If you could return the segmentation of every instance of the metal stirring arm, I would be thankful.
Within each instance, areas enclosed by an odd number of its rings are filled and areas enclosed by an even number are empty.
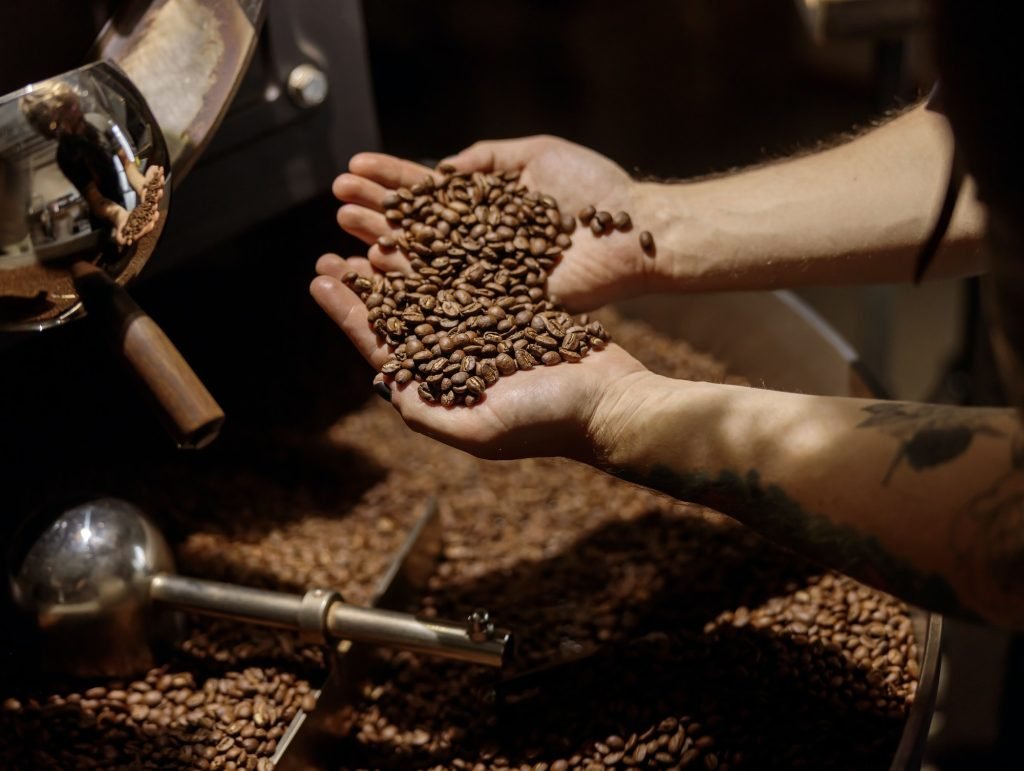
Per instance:
[[[323,643],[345,640],[408,650],[448,659],[501,668],[511,650],[511,636],[508,631],[495,629],[483,612],[477,611],[463,624],[445,621],[419,619],[409,614],[354,606],[343,602],[339,593],[331,590],[313,589],[301,595],[252,588],[167,574],[159,574],[152,577],[149,588],[150,599],[181,610],[256,624],[298,631],[306,641]]]

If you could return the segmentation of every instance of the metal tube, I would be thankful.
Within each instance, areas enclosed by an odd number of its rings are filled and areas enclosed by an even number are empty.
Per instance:
[[[167,574],[158,574],[150,580],[150,599],[190,612],[264,625],[292,629],[299,628],[299,615],[302,604],[302,596],[298,595],[243,587],[224,583],[190,578]]]
[[[450,659],[500,668],[510,648],[510,633],[497,629],[489,639],[473,641],[466,626],[442,621],[425,621],[406,614],[376,609],[367,609],[336,602],[327,612],[326,623],[328,632],[331,636],[353,641],[393,647]]]
[[[150,599],[187,611],[251,623],[313,633],[319,623],[329,638],[389,646],[449,659],[501,668],[510,647],[510,633],[500,630],[491,630],[486,637],[476,639],[470,626],[441,621],[425,621],[404,613],[352,606],[325,594],[323,602],[304,603],[304,596],[159,573],[150,580]],[[306,613],[315,611],[316,618],[303,621],[304,607]]]

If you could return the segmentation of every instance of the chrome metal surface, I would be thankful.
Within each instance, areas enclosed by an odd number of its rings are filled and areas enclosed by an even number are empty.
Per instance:
[[[168,0],[132,0],[121,7],[101,34],[93,51],[95,59],[115,61],[145,96],[165,135],[173,169],[179,181],[191,169],[222,120],[250,61],[257,39],[257,25],[264,15],[266,3],[257,0]]]
[[[402,648],[450,659],[501,667],[512,640],[508,632],[497,632],[485,640],[473,641],[464,625],[441,621],[422,621],[407,614],[346,605],[336,591],[312,590],[304,596],[173,575],[169,547],[155,527],[134,505],[114,499],[101,499],[63,512],[24,553],[10,579],[15,604],[32,617],[44,638],[55,635],[62,648],[81,641],[67,638],[66,629],[83,635],[110,636],[104,624],[115,629],[120,638],[115,644],[119,650],[113,660],[105,661],[100,673],[125,675],[138,670],[136,659],[152,661],[141,657],[152,639],[142,623],[152,605],[262,625],[296,630],[322,640],[346,640]],[[54,665],[68,664],[74,674],[86,673],[78,655],[55,657]],[[125,655],[126,650],[140,655],[135,658]],[[91,654],[105,658],[102,651]]]
[[[231,584],[161,573],[152,575],[149,598],[153,601],[166,604],[188,612],[277,628],[297,629],[302,602],[301,595],[250,588]]]
[[[287,82],[289,94],[298,106],[305,108],[315,107],[323,103],[328,95],[329,84],[325,73],[314,65],[307,63],[296,66],[289,74]]]
[[[146,669],[154,664],[152,645],[175,635],[180,630],[174,615],[154,613],[148,600],[149,582],[154,572],[173,570],[173,559],[162,535],[140,510],[121,500],[101,499],[73,507],[46,528],[32,543],[16,543],[11,561],[10,588],[15,605],[32,618],[41,631],[45,654],[41,659],[48,665],[81,676],[112,676]]]
[[[312,644],[317,643],[321,644],[326,643],[329,639],[325,633],[327,613],[332,606],[342,601],[340,593],[334,590],[322,589],[312,589],[303,596],[297,616],[297,627],[303,641]]]
[[[485,609],[475,609],[467,619],[467,632],[470,639],[479,642],[485,641],[494,637],[497,631],[490,619],[489,614]]]
[[[161,130],[142,95],[115,65],[99,62],[0,96],[0,329],[44,329],[80,315],[83,307],[66,268],[78,260],[97,264],[122,285],[133,278],[149,258],[166,220],[171,165]]]
[[[329,609],[326,622],[328,631],[333,637],[375,645],[398,648],[461,661],[499,668],[505,663],[506,654],[510,652],[511,634],[506,630],[492,630],[492,634],[475,638],[467,628],[447,622],[419,619],[408,614],[378,609],[367,609],[339,603]]]

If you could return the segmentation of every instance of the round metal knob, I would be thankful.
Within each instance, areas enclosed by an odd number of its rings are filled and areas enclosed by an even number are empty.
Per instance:
[[[288,92],[297,105],[303,108],[310,108],[320,105],[326,100],[329,86],[326,74],[314,65],[307,63],[296,66],[290,73],[287,80]]]

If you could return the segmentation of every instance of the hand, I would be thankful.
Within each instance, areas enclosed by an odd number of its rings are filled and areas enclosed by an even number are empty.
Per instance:
[[[614,343],[583,358],[579,363],[537,368],[499,379],[474,407],[447,407],[423,401],[418,395],[416,381],[401,387],[379,374],[376,381],[410,428],[480,457],[499,459],[558,455],[593,463],[602,450],[594,445],[605,411],[602,406],[616,401],[629,382],[648,374],[641,364]],[[311,284],[311,295],[376,369],[389,358],[389,350],[368,325],[366,309],[360,298],[339,280],[350,270],[368,277],[374,269],[364,258],[343,259],[335,255],[323,255],[317,265],[318,276]]]
[[[137,191],[140,198],[140,203],[146,200],[149,185],[156,180],[157,185],[153,194],[155,198],[154,203],[158,203],[163,197],[165,186],[165,176],[163,167],[158,165],[152,165],[147,168],[143,181],[143,185],[141,190]]]
[[[122,247],[126,246],[129,243],[124,233],[124,228],[127,223],[129,215],[127,211],[122,207],[118,205],[114,205],[112,211],[111,223],[113,228],[113,236],[117,244]]]
[[[151,212],[147,220],[136,229],[133,235],[129,236],[125,234],[125,227],[133,215],[118,205],[113,223],[114,227],[114,237],[117,244],[122,247],[129,246],[154,230],[159,219],[160,213],[155,207]]]
[[[613,213],[625,210],[633,219],[633,228],[625,232],[612,231],[596,237],[585,227],[576,227],[572,245],[549,275],[548,290],[572,312],[588,311],[617,299],[649,291],[660,263],[644,255],[638,244],[638,233],[645,228],[638,186],[621,167],[594,151],[555,137],[539,136],[522,139],[480,142],[447,160],[462,172],[518,169],[524,184],[537,191],[549,194],[558,200],[561,211],[575,216],[586,204]],[[336,178],[333,189],[336,196],[347,204],[338,213],[339,224],[347,231],[369,244],[392,229],[382,215],[382,198],[390,190],[414,184],[433,171],[418,164],[375,153],[362,153],[351,158],[349,172]],[[385,254],[374,245],[368,255],[372,264],[382,270],[402,270],[404,261],[398,253]]]

